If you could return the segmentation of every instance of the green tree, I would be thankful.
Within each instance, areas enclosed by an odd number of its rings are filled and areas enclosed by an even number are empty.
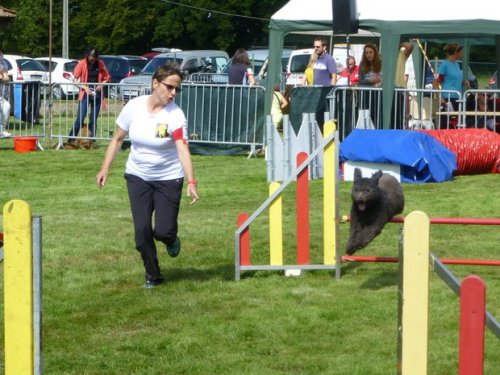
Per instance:
[[[88,1],[69,0],[69,56],[78,58],[89,45],[96,46],[102,53],[113,54],[142,54],[149,51],[152,47],[175,47],[183,49],[223,49],[231,53],[238,47],[249,47],[253,45],[268,45],[268,20],[272,14],[288,1],[286,0],[226,0],[222,2],[215,0],[177,0],[173,1],[151,0],[114,0]],[[9,26],[0,30],[1,46],[6,53],[18,53],[33,56],[47,55],[49,51],[49,0],[7,0],[2,2],[3,6],[16,11],[17,19]],[[63,0],[52,0],[52,55],[57,56],[62,54],[62,28]]]
[[[2,40],[2,46],[5,53],[11,53],[22,54],[32,56],[39,56],[47,52],[49,41],[48,37],[49,19],[49,3],[45,0],[20,0],[18,1],[3,1],[3,6],[9,9],[15,10],[17,14],[16,20],[6,28],[0,31],[0,36]]]

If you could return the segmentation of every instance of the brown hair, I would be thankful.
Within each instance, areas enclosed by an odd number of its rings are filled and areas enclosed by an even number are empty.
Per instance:
[[[463,48],[464,47],[460,45],[455,43],[450,43],[452,44],[446,44],[443,49],[448,56],[452,55],[462,50]]]
[[[251,63],[246,50],[243,48],[238,48],[235,52],[232,58],[233,62],[233,64],[242,64],[250,66],[252,64]]]
[[[363,52],[361,61],[359,65],[359,70],[360,70],[364,73],[371,71],[377,72],[377,73],[381,71],[382,67],[382,62],[377,46],[374,44],[366,44],[363,49]],[[374,52],[374,58],[372,62],[370,62],[366,59],[365,54],[365,50],[369,48],[373,50]]]
[[[184,75],[180,69],[178,64],[176,63],[170,63],[158,67],[152,77],[152,80],[162,81],[166,78],[173,75],[176,75],[180,77],[181,81],[184,79]]]
[[[328,47],[328,43],[326,38],[321,36],[319,36],[314,38],[314,42],[318,41],[321,42],[322,46],[324,46]]]

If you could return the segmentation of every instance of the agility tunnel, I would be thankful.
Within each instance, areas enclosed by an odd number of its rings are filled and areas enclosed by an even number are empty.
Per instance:
[[[433,137],[445,147],[455,154],[457,161],[457,167],[455,175],[467,175],[491,173],[500,173],[500,134],[484,129],[452,129],[448,130],[420,130],[420,131]]]

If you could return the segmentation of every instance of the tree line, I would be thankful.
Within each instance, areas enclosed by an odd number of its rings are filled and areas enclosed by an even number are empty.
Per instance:
[[[268,44],[268,26],[271,15],[284,5],[288,0],[120,0],[84,1],[68,0],[68,21],[69,57],[80,58],[88,46],[94,46],[104,54],[143,54],[148,52],[154,47],[173,47],[186,50],[193,49],[214,49],[225,50],[231,55],[237,48]],[[63,0],[52,0],[52,16],[50,16],[50,0],[2,0],[2,6],[17,13],[16,20],[0,28],[0,47],[4,53],[19,54],[36,57],[49,55],[49,30],[52,23],[52,56],[62,56],[63,16]]]
[[[68,0],[68,17],[69,57],[80,58],[88,46],[95,46],[104,54],[135,54],[140,55],[148,52],[154,47],[173,47],[186,50],[193,49],[218,49],[227,51],[231,56],[238,47],[264,46],[268,45],[268,27],[270,17],[288,1],[285,0],[88,0]],[[2,6],[17,13],[16,20],[0,28],[0,48],[4,53],[25,55],[35,57],[49,55],[49,27],[52,22],[52,56],[62,56],[63,14],[63,0],[52,0],[52,18],[49,13],[50,0],[2,0]],[[470,61],[491,62],[495,61],[494,47],[485,45],[471,46]],[[428,56],[444,56],[441,43],[429,43]]]

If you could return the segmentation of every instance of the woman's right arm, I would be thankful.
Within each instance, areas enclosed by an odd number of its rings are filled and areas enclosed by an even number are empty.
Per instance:
[[[369,80],[365,78],[365,73],[360,69],[358,72],[358,76],[359,80],[358,83],[359,85],[363,85],[365,86],[370,84]]]
[[[109,145],[108,146],[102,166],[96,177],[96,182],[98,187],[104,187],[107,181],[107,176],[111,165],[122,145],[124,140],[128,133],[128,132],[117,126],[115,133]]]

